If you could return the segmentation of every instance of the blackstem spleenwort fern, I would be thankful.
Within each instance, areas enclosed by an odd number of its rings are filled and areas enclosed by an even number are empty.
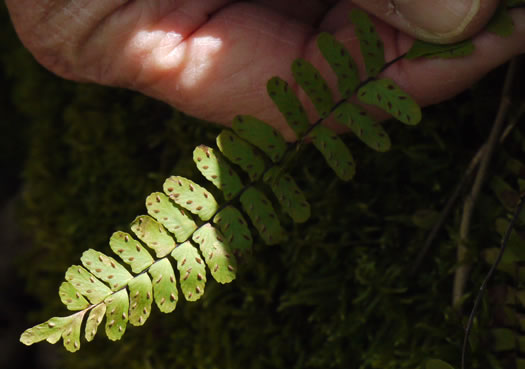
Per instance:
[[[208,273],[219,283],[229,283],[235,279],[237,268],[236,257],[250,251],[253,237],[246,215],[263,241],[269,245],[283,243],[287,237],[275,209],[264,188],[269,189],[284,212],[296,223],[306,222],[310,215],[310,205],[286,167],[302,142],[309,141],[319,150],[338,177],[345,181],[352,179],[357,168],[351,152],[336,133],[322,124],[330,114],[371,149],[383,152],[390,148],[390,139],[382,126],[371,117],[362,106],[347,101],[354,96],[363,103],[379,107],[404,124],[417,125],[421,119],[421,108],[390,79],[377,76],[398,59],[386,64],[384,56],[383,43],[366,13],[355,9],[351,14],[365,64],[367,78],[361,82],[356,64],[346,49],[329,33],[321,33],[317,40],[320,51],[337,76],[338,89],[342,99],[336,102],[324,79],[313,65],[301,58],[292,63],[292,72],[296,81],[309,97],[321,118],[312,125],[301,103],[286,81],[276,76],[268,80],[267,92],[298,137],[296,143],[288,144],[274,128],[252,116],[240,115],[235,118],[231,130],[223,130],[216,139],[218,149],[200,145],[195,149],[193,159],[202,175],[222,192],[223,200],[219,201],[205,188],[187,178],[175,176],[166,179],[162,192],[151,193],[146,200],[147,215],[138,216],[131,224],[131,230],[138,240],[126,232],[115,232],[110,239],[111,249],[132,271],[113,258],[91,249],[84,252],[81,258],[82,265],[73,265],[67,271],[59,290],[61,301],[75,314],[64,317],[54,317],[25,331],[19,339],[26,345],[45,340],[54,344],[62,338],[66,350],[73,352],[80,348],[81,325],[87,315],[84,338],[91,342],[105,316],[105,333],[110,340],[119,340],[125,332],[128,322],[136,326],[143,325],[148,318],[154,301],[160,311],[168,313],[175,309],[178,299],[177,281],[186,300],[195,301],[203,295]],[[434,47],[417,41],[406,57],[452,57],[464,55],[472,51],[472,43]],[[175,260],[178,271],[176,276],[170,257]]]

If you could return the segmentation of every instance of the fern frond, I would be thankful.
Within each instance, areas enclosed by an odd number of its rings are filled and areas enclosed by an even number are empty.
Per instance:
[[[94,250],[88,250],[81,256],[82,266],[73,265],[66,271],[66,281],[59,288],[60,298],[69,310],[79,311],[68,317],[53,318],[24,332],[20,340],[27,345],[44,340],[55,343],[62,337],[68,351],[78,351],[81,324],[85,314],[89,312],[85,329],[86,341],[92,341],[104,317],[106,334],[111,341],[121,339],[128,322],[135,326],[142,326],[151,314],[153,300],[161,312],[168,313],[175,309],[178,301],[178,284],[186,300],[195,302],[204,294],[208,271],[218,283],[229,283],[235,280],[238,266],[236,256],[250,252],[254,238],[251,228],[255,228],[265,244],[274,245],[287,241],[287,234],[281,223],[279,210],[288,215],[294,223],[305,223],[310,217],[311,209],[306,197],[286,168],[301,143],[310,139],[340,179],[347,181],[355,175],[355,161],[349,149],[335,132],[321,123],[333,113],[337,121],[352,130],[357,137],[374,150],[387,151],[391,141],[381,126],[361,106],[344,101],[356,94],[361,101],[378,106],[407,124],[417,124],[422,116],[416,103],[390,80],[374,78],[360,81],[355,62],[342,44],[329,34],[321,33],[318,39],[318,47],[336,75],[343,100],[336,102],[326,82],[317,69],[306,60],[298,59],[292,65],[292,73],[299,86],[304,90],[321,118],[312,125],[298,97],[285,81],[276,76],[267,82],[268,94],[297,136],[298,142],[289,145],[275,128],[252,116],[238,115],[233,121],[232,130],[223,130],[216,139],[217,149],[202,145],[194,149],[193,158],[196,166],[205,179],[222,192],[223,198],[215,198],[205,186],[180,176],[171,176],[164,181],[163,192],[154,192],[146,198],[147,215],[138,216],[129,227],[139,240],[122,231],[114,232],[109,241],[111,249],[127,266],[121,264],[111,257]],[[355,11],[351,15],[359,37],[368,74],[375,77],[385,66],[382,43],[366,13]],[[174,269],[173,259],[176,263],[177,275]]]

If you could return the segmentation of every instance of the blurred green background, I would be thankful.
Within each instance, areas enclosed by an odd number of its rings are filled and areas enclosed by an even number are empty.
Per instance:
[[[0,367],[5,368],[281,368],[422,368],[427,357],[436,357],[458,364],[465,318],[450,309],[452,279],[461,206],[457,206],[417,274],[411,274],[411,266],[419,254],[430,225],[444,205],[472,157],[488,135],[498,104],[504,68],[497,69],[472,88],[449,102],[425,109],[425,120],[415,128],[386,123],[394,147],[386,154],[372,152],[355,140],[345,138],[358,162],[357,178],[349,184],[336,180],[318,153],[308,147],[292,171],[312,204],[312,219],[298,226],[282,217],[291,237],[288,243],[271,248],[257,243],[253,257],[243,259],[237,280],[226,287],[209,281],[204,298],[192,304],[181,300],[173,313],[165,315],[154,309],[145,327],[130,327],[120,342],[110,342],[102,332],[76,354],[67,353],[60,343],[54,346],[42,342],[27,348],[17,341],[23,330],[50,317],[68,314],[58,298],[58,288],[68,267],[79,262],[80,254],[89,247],[110,254],[108,239],[115,230],[125,230],[136,215],[145,213],[144,197],[160,189],[165,178],[173,174],[199,179],[190,155],[197,144],[212,145],[220,127],[186,116],[159,102],[130,91],[65,81],[42,69],[18,42],[3,3],[0,7],[1,151],[0,205],[2,213],[1,312]],[[478,205],[472,233],[472,259],[475,267],[468,288],[474,293],[488,267],[479,256],[481,249],[498,245],[499,236],[494,229],[495,219],[507,211],[488,190]],[[517,352],[494,353],[487,331],[499,323],[490,307],[495,304],[487,298],[473,333],[472,368],[496,368]],[[509,145],[508,151],[496,157],[497,169],[511,155],[522,153],[519,145]],[[518,89],[513,96],[523,102],[523,92]],[[501,275],[496,283],[513,283]]]

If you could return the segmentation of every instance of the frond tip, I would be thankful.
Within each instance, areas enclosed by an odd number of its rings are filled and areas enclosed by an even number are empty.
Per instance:
[[[85,312],[86,311],[81,311],[73,315],[66,317],[56,317],[52,318],[47,321],[27,330],[21,335],[20,340],[23,344],[28,345],[45,340],[50,343],[54,344],[63,337],[64,346],[68,351],[73,352],[77,351],[80,347],[80,328]]]

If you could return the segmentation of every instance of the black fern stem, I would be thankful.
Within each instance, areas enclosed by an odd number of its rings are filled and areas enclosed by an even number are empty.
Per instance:
[[[477,311],[488,282],[497,268],[502,258],[507,246],[510,236],[520,214],[525,204],[525,192],[521,193],[510,223],[507,228],[501,242],[500,249],[496,259],[490,269],[482,283],[475,301],[466,326],[461,358],[461,369],[465,369],[465,360],[468,340],[471,329],[472,328],[473,320]]]

